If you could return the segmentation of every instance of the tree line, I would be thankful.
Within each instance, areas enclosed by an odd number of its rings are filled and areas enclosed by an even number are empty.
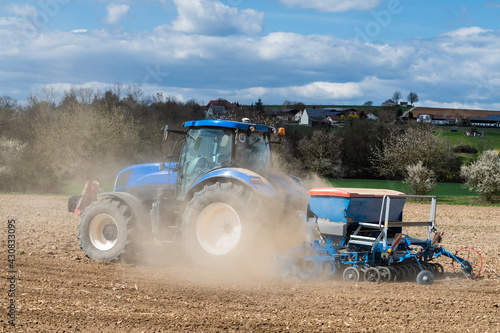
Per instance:
[[[83,181],[89,179],[113,179],[122,168],[133,164],[160,161],[173,150],[173,142],[163,142],[162,130],[167,123],[172,128],[180,128],[185,121],[205,118],[204,108],[195,101],[180,102],[159,93],[153,96],[145,96],[138,85],[124,88],[118,84],[103,92],[85,88],[73,88],[66,91],[60,101],[49,88],[29,97],[26,106],[21,106],[9,96],[0,97],[0,192],[58,192],[63,184],[72,181]],[[313,174],[326,178],[367,178],[404,179],[415,192],[423,192],[418,181],[425,174],[430,186],[422,187],[427,191],[437,181],[463,181],[462,164],[447,141],[435,135],[432,126],[423,124],[405,125],[393,125],[388,121],[373,122],[362,118],[348,118],[344,127],[335,129],[313,129],[287,126],[287,134],[281,144],[273,145],[275,166],[298,176],[307,177]],[[254,122],[278,127],[283,126],[278,118],[256,113],[263,105],[260,99],[251,106],[241,106],[233,112],[223,115],[224,119],[239,120],[247,116]]]

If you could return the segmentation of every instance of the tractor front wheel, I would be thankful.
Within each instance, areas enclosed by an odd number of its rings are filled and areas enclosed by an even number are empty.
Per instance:
[[[133,215],[129,207],[109,198],[105,198],[94,202],[84,210],[78,227],[79,231],[78,237],[80,241],[80,245],[86,256],[93,260],[108,262],[113,262],[123,258],[130,242],[128,236],[132,227],[132,223]]]
[[[197,266],[218,268],[243,262],[249,253],[255,253],[255,248],[252,248],[256,227],[254,217],[258,209],[256,202],[253,198],[254,194],[240,185],[229,183],[218,183],[204,187],[201,191],[197,192],[188,204],[183,217],[183,235],[186,252]]]

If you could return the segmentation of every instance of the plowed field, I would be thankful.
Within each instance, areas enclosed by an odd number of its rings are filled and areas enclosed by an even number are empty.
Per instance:
[[[440,230],[445,232],[443,244],[453,249],[466,245],[472,246],[481,251],[485,265],[481,278],[472,281],[452,274],[450,264],[445,264],[445,277],[436,281],[432,286],[422,286],[412,282],[401,282],[374,284],[362,282],[348,283],[341,281],[307,281],[238,272],[205,272],[181,264],[139,266],[92,262],[84,257],[77,240],[78,217],[66,211],[66,198],[57,196],[0,195],[0,216],[3,222],[0,232],[0,269],[3,279],[0,289],[0,331],[35,332],[150,332],[173,331],[247,331],[414,332],[500,332],[500,207],[475,207],[438,205],[437,219]],[[7,234],[8,219],[15,219],[15,298],[8,295],[10,289]],[[15,327],[9,324],[8,309],[11,299],[15,300]],[[420,211],[422,207],[417,204],[408,204],[406,210]]]

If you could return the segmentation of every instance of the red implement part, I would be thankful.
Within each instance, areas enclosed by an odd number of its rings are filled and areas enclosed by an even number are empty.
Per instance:
[[[475,249],[471,247],[463,247],[457,251],[456,250],[455,256],[467,260],[472,266],[468,268],[463,267],[460,263],[454,260],[452,264],[453,271],[457,274],[462,272],[468,279],[473,279],[477,278],[482,270],[483,263],[482,258],[479,252]]]
[[[97,197],[96,190],[100,188],[98,182],[94,181],[87,181],[84,186],[81,195],[82,196],[78,203],[77,208],[76,206],[75,213],[80,216],[82,210],[89,206],[92,202],[97,200]]]

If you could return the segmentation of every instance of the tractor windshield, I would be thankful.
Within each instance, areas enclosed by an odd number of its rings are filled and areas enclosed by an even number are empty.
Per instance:
[[[192,129],[188,132],[181,157],[180,164],[180,169],[179,190],[178,195],[183,196],[199,177],[210,170],[231,165],[232,143],[232,137],[233,131],[226,129],[203,128]]]
[[[179,164],[178,185],[178,197],[182,198],[199,177],[211,170],[224,167],[235,167],[244,168],[255,172],[259,174],[264,174],[270,167],[270,157],[269,136],[261,132],[249,132],[230,129],[212,128],[203,127],[190,129],[187,135]]]
[[[270,160],[270,153],[269,138],[267,134],[256,132],[241,132],[237,133],[236,148],[236,161],[235,159],[236,166],[243,168],[248,169],[257,173],[262,174],[270,168],[271,161]]]

